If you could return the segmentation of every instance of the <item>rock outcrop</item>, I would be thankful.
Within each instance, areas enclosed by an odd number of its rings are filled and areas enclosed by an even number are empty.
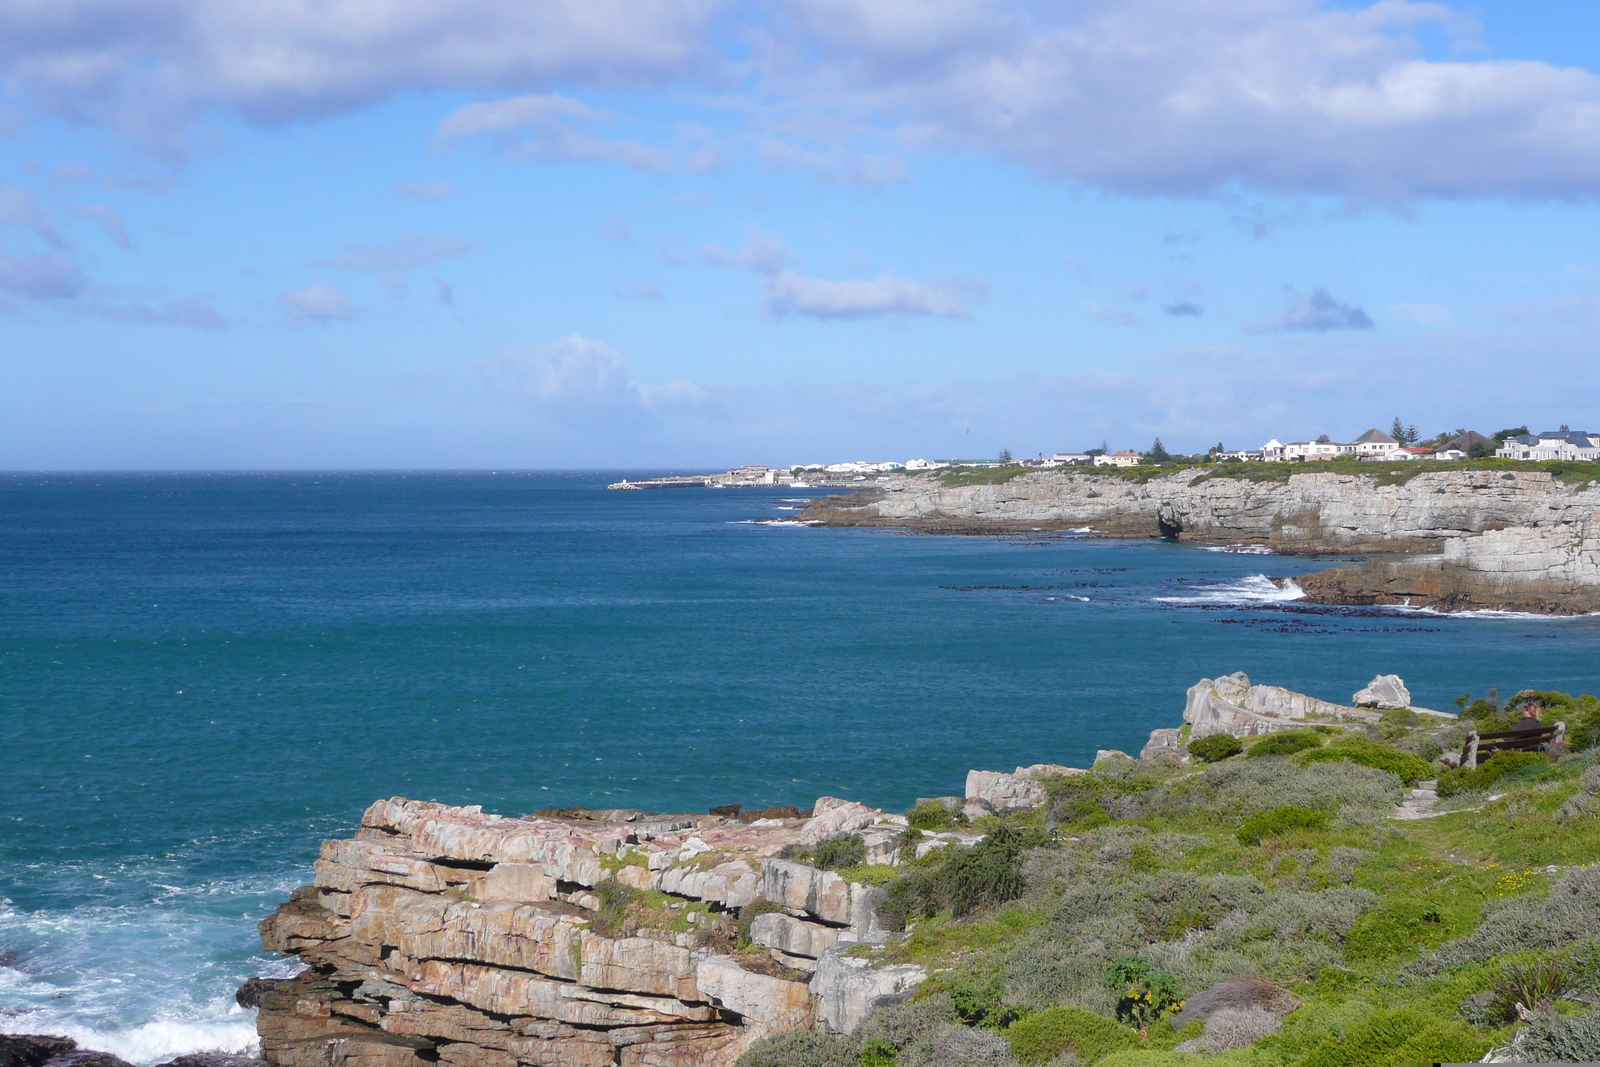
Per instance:
[[[1376,676],[1368,685],[1354,694],[1351,703],[1358,708],[1385,710],[1392,710],[1409,708],[1411,704],[1411,693],[1398,675],[1390,674]]]
[[[297,956],[308,968],[292,980],[253,980],[242,994],[256,1003],[263,1056],[272,1067],[417,1067],[436,1062],[457,1066],[682,1067],[731,1064],[751,1041],[768,1034],[853,1017],[860,983],[822,977],[820,959],[849,943],[883,939],[875,911],[883,892],[774,856],[784,847],[842,832],[887,833],[902,818],[843,802],[819,803],[814,819],[763,819],[749,825],[726,817],[623,815],[627,821],[552,817],[507,818],[467,808],[395,799],[374,803],[353,839],[325,842],[314,879],[260,925],[265,948]],[[741,951],[735,937],[738,914],[759,901],[778,909],[751,924],[752,947]]]
[[[1600,611],[1600,515],[1577,520],[1494,530],[1445,544],[1438,555],[1417,559],[1385,560],[1313,573],[1297,579],[1308,603],[1405,605],[1446,611],[1513,610],[1547,614],[1574,614]]]
[[[880,479],[881,490],[813,501],[802,518],[835,525],[888,525],[954,532],[1090,528],[1108,536],[1170,536],[1185,540],[1255,543],[1286,553],[1421,551],[1488,531],[1516,527],[1551,528],[1580,523],[1600,513],[1600,486],[1569,486],[1543,470],[1514,471],[1405,468],[1399,481],[1376,463],[1372,475],[1319,472],[1295,473],[1292,466],[1267,464],[1255,472],[1282,476],[1280,481],[1231,478],[1192,468],[1144,481],[1112,474],[1049,470],[1025,474],[998,485],[945,486],[938,475],[909,475]]]
[[[1409,708],[1411,695],[1398,675],[1381,675],[1355,695],[1355,702],[1371,701],[1370,706],[1344,706],[1276,686],[1253,684],[1243,671],[1213,679],[1202,679],[1188,690],[1183,718],[1189,732],[1187,742],[1223,732],[1243,739],[1315,723],[1372,726],[1382,721],[1382,708]],[[1140,758],[1149,759],[1163,755],[1182,755],[1187,743],[1180,729],[1163,728],[1152,731]],[[1453,720],[1453,715],[1424,708],[1411,708],[1420,714]]]
[[[1376,724],[1382,716],[1373,710],[1340,705],[1276,686],[1252,684],[1244,671],[1223,677],[1202,680],[1188,690],[1183,718],[1191,727],[1190,738],[1195,739],[1219,733],[1248,737],[1296,727],[1311,722],[1353,722]]]
[[[808,503],[803,519],[819,524],[896,526],[942,532],[977,533],[1085,528],[1102,536],[1160,537],[1261,546],[1283,554],[1435,552],[1433,558],[1383,561],[1296,577],[1308,603],[1403,605],[1454,610],[1497,608],[1561,614],[1600,611],[1600,483],[1568,484],[1544,470],[1433,469],[1375,464],[1372,475],[1294,471],[1268,463],[1252,470],[1266,479],[1225,477],[1192,468],[1143,481],[1124,476],[1060,470],[1031,472],[997,485],[946,485],[936,474],[881,478],[879,490]]]

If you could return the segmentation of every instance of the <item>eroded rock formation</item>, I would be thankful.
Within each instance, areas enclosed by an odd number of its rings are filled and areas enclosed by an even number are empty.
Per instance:
[[[858,942],[882,939],[874,905],[882,891],[846,882],[839,874],[773,858],[783,847],[847,832],[862,834],[888,860],[905,819],[826,797],[812,819],[759,819],[747,825],[722,816],[651,816],[632,811],[605,818],[507,818],[468,808],[395,799],[374,803],[353,839],[325,842],[313,885],[300,889],[261,926],[264,947],[297,956],[309,966],[299,977],[279,982],[251,982],[264,1058],[275,1067],[418,1067],[430,1063],[475,1067],[681,1067],[731,1064],[749,1043],[769,1033],[860,1017],[862,989],[874,982],[897,993],[911,973],[862,978],[856,964],[822,967],[819,961]],[[735,934],[741,912],[758,904],[770,911],[750,924],[750,946],[741,950]]]
[[[1065,470],[1031,472],[998,485],[946,486],[936,474],[884,478],[876,491],[813,501],[802,518],[827,525],[895,526],[941,532],[975,533],[1085,528],[1104,536],[1164,537],[1262,546],[1282,554],[1435,552],[1431,558],[1383,561],[1326,571],[1296,579],[1310,603],[1424,605],[1445,610],[1496,608],[1558,613],[1600,611],[1600,483],[1569,484],[1542,470],[1403,469],[1398,477],[1379,464],[1372,474],[1294,473],[1278,481],[1232,478],[1190,469],[1147,480]]]

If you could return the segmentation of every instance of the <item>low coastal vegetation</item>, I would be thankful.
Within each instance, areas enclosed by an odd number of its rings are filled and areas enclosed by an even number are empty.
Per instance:
[[[1105,758],[1090,773],[1047,779],[1048,803],[1025,813],[981,816],[958,829],[987,835],[969,848],[949,843],[893,869],[880,916],[899,936],[848,950],[884,963],[921,963],[931,974],[907,1000],[877,1006],[851,1036],[804,1031],[761,1041],[739,1061],[743,1067],[1005,1067],[1026,1064],[1115,1067],[1304,1067],[1473,1061],[1510,1044],[1522,1062],[1600,1060],[1600,813],[1600,699],[1542,692],[1460,699],[1462,719],[1447,723],[1395,711],[1371,728],[1305,728],[1250,739],[1208,737],[1189,745],[1190,760]],[[1468,729],[1504,730],[1530,695],[1567,726],[1568,753],[1496,755],[1474,771],[1448,770],[1437,757],[1458,752]],[[901,849],[909,857],[959,815],[931,804],[914,810]],[[1442,816],[1406,820],[1393,818],[1409,787],[1437,778]]]
[[[1366,476],[1378,484],[1402,484],[1423,473],[1451,470],[1479,470],[1506,473],[1544,472],[1567,484],[1581,485],[1600,480],[1600,463],[1572,461],[1529,462],[1489,458],[1448,461],[1371,462],[1348,457],[1320,462],[1217,462],[1205,456],[1175,457],[1161,464],[1145,463],[1131,467],[1087,466],[1044,468],[1014,464],[1000,466],[943,468],[932,472],[944,487],[1003,484],[1023,475],[1045,471],[1059,471],[1144,484],[1152,479],[1190,470],[1198,480],[1225,478],[1257,482],[1282,482],[1297,474],[1326,473]]]

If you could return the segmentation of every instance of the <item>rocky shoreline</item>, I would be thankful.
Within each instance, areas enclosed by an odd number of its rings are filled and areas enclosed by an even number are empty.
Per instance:
[[[1405,605],[1448,611],[1493,609],[1567,615],[1600,611],[1600,488],[1593,482],[1573,486],[1544,471],[1455,470],[1421,471],[1397,482],[1380,475],[1310,472],[1272,480],[1225,477],[1191,469],[1146,480],[1068,471],[1035,471],[998,484],[947,485],[936,475],[882,478],[877,489],[809,503],[799,518],[814,525],[891,527],[931,533],[994,534],[1081,530],[1108,537],[1158,537],[1203,543],[1250,546],[1283,555],[1408,555],[1296,577],[1310,604]]]

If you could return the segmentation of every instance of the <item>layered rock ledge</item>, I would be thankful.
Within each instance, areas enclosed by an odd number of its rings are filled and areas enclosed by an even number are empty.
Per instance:
[[[314,879],[260,925],[265,948],[299,957],[308,968],[294,979],[252,983],[263,1057],[275,1067],[414,1067],[438,1062],[459,1066],[678,1067],[731,1064],[753,1040],[770,1033],[819,1024],[849,1030],[878,996],[896,994],[923,977],[920,968],[876,969],[843,954],[854,943],[881,940],[874,905],[882,891],[845,881],[839,874],[775,858],[780,850],[842,834],[861,835],[871,858],[892,862],[906,819],[855,803],[823,797],[810,819],[760,819],[747,824],[722,816],[653,816],[637,812],[598,813],[596,818],[512,817],[397,798],[373,804],[353,839],[325,842]],[[753,914],[745,949],[739,948],[738,921]]]
[[[1324,472],[1294,473],[1279,481],[1232,478],[1190,469],[1140,482],[1132,478],[1058,470],[1025,474],[1000,484],[947,486],[935,475],[884,478],[878,490],[813,501],[801,518],[820,525],[901,527],[932,532],[976,534],[1068,529],[1115,537],[1153,537],[1254,546],[1283,554],[1429,553],[1419,558],[1377,561],[1296,578],[1309,603],[1411,606],[1444,610],[1499,609],[1565,614],[1600,611],[1600,484],[1571,485],[1542,470],[1428,470],[1396,482],[1376,471],[1371,475]]]

